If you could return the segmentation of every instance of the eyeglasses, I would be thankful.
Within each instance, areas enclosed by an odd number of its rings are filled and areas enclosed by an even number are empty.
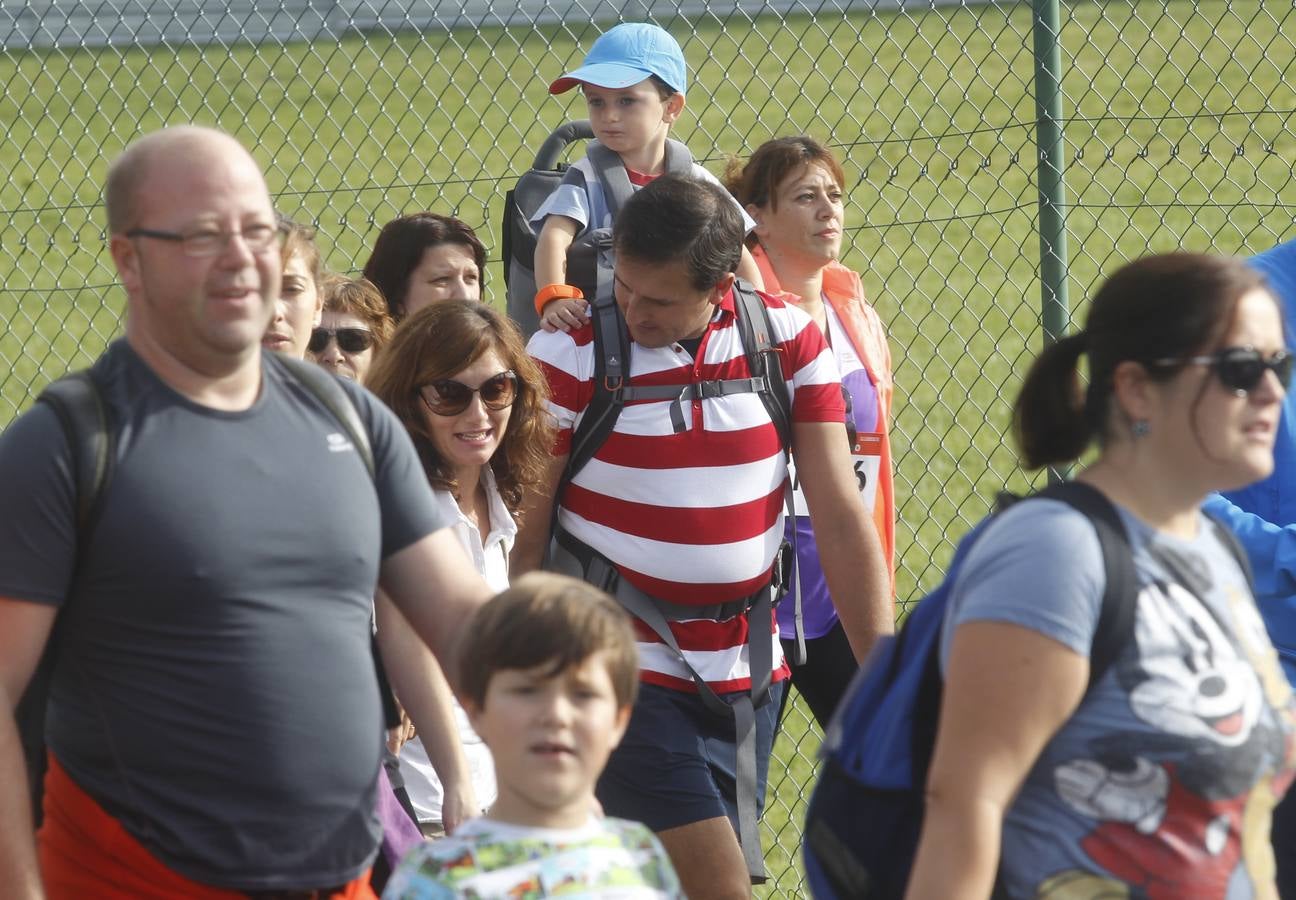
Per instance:
[[[1211,369],[1223,386],[1242,396],[1255,389],[1262,379],[1266,371],[1272,371],[1285,389],[1289,386],[1292,378],[1294,358],[1287,350],[1279,350],[1266,357],[1252,346],[1224,348],[1214,354],[1177,359],[1171,358],[1154,360],[1154,365],[1165,366],[1187,364],[1207,366]]]
[[[511,370],[506,370],[487,379],[476,389],[450,379],[440,379],[421,388],[419,392],[423,401],[431,412],[440,416],[453,416],[462,413],[470,404],[474,394],[480,394],[482,402],[488,410],[502,410],[512,405],[517,395],[517,375]]]
[[[346,353],[361,353],[371,348],[374,343],[374,336],[370,330],[357,327],[346,327],[333,329],[317,327],[312,330],[308,345],[309,352],[318,354],[324,351],[332,339],[336,339],[340,350]]]
[[[237,232],[228,232],[215,229],[202,229],[184,233],[134,227],[124,234],[129,238],[144,237],[181,244],[183,252],[190,257],[201,258],[217,256],[224,252],[233,238],[238,235],[251,252],[260,253],[277,244],[283,235],[281,230],[270,224],[259,224],[249,226]]]

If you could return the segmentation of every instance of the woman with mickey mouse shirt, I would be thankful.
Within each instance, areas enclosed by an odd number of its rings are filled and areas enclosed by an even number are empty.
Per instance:
[[[1199,508],[1208,492],[1238,487],[1269,474],[1280,403],[1292,373],[1278,305],[1259,275],[1238,260],[1187,253],[1144,258],[1121,268],[1096,292],[1085,329],[1046,348],[1027,376],[1014,409],[1015,429],[1028,468],[1067,464],[1098,443],[1098,455],[1077,477],[1113,502],[1129,537],[1139,587],[1131,636],[1104,675],[1088,688],[1089,659],[1105,587],[1103,554],[1090,519],[1054,499],[1027,500],[1002,513],[973,547],[953,585],[941,645],[945,689],[920,844],[907,894],[908,898],[1079,897],[1215,898],[1277,897],[1268,820],[1293,775],[1293,696],[1260,620],[1238,557]],[[1088,356],[1089,387],[1083,390],[1076,368],[1081,355]]]

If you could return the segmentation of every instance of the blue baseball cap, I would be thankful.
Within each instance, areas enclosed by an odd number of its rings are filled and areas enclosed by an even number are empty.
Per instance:
[[[644,23],[623,23],[602,34],[594,43],[582,66],[551,83],[548,93],[561,94],[584,82],[608,89],[622,89],[638,83],[655,74],[674,91],[685,94],[687,75],[682,50],[674,38],[660,26]]]

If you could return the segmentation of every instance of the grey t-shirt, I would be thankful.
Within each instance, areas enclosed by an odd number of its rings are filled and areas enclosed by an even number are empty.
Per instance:
[[[204,884],[247,889],[329,885],[355,878],[370,863],[380,834],[374,807],[383,720],[370,643],[371,604],[380,560],[450,523],[438,512],[411,443],[397,419],[370,394],[345,382],[369,427],[377,469],[374,483],[340,425],[269,353],[264,356],[263,390],[250,410],[224,413],[193,404],[160,381],[123,341],[117,341],[95,365],[119,425],[118,465],[75,585],[74,489],[66,440],[51,410],[39,403],[0,435],[0,596],[67,607],[49,711],[47,743],[72,778],[168,866]]]
[[[1274,804],[1291,781],[1294,751],[1292,695],[1237,562],[1203,517],[1196,539],[1182,540],[1155,531],[1122,510],[1140,585],[1132,641],[1043,749],[1009,810],[1003,828],[1001,874],[1010,896],[1122,897],[1130,885],[1137,896],[1246,898],[1273,876],[1268,824]],[[975,620],[1021,624],[1088,657],[1097,624],[1105,582],[1101,551],[1093,524],[1072,508],[1057,501],[1031,500],[1006,511],[973,546],[953,586],[942,641],[942,663],[956,627]]]

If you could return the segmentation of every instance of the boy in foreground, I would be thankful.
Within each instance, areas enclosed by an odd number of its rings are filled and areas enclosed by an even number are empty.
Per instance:
[[[553,574],[532,572],[485,605],[470,621],[460,648],[462,702],[473,726],[494,754],[499,797],[486,816],[466,823],[450,838],[420,845],[402,860],[383,894],[383,898],[547,897],[558,893],[569,897],[683,898],[678,879],[656,837],[642,824],[594,815],[594,787],[609,755],[625,731],[638,686],[638,665],[633,632],[626,614],[606,594],[583,582]]]

